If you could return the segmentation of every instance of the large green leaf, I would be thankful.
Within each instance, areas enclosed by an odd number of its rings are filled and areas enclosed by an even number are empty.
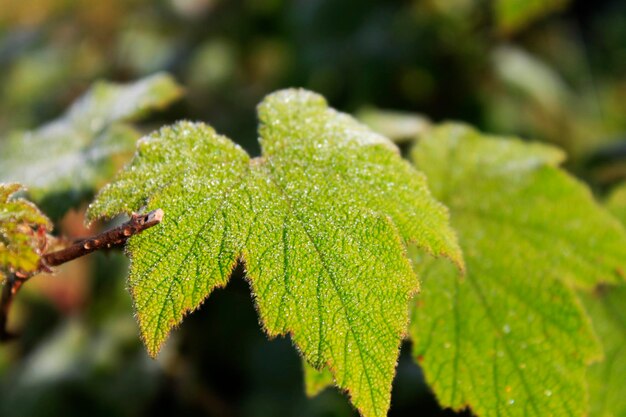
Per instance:
[[[163,107],[179,97],[182,90],[168,74],[157,74],[130,84],[118,84],[98,81],[59,118],[32,132],[13,134],[0,142],[0,181],[16,181],[26,185],[33,197],[38,200],[50,194],[79,194],[86,191],[91,191],[102,181],[114,174],[113,158],[131,154],[139,135],[133,128],[124,123],[146,115],[150,110]]]
[[[447,210],[429,195],[424,177],[402,159],[394,145],[348,116],[328,108],[323,98],[307,91],[287,90],[269,96],[259,107],[262,156],[251,160],[243,150],[205,125],[182,122],[141,140],[135,159],[114,183],[105,188],[88,211],[91,218],[136,210],[147,204],[147,209],[163,208],[166,214],[162,225],[132,238],[127,249],[133,259],[129,279],[142,334],[150,353],[155,355],[171,328],[181,321],[185,313],[197,307],[215,287],[225,285],[237,260],[242,256],[262,321],[269,336],[291,334],[294,342],[313,367],[330,369],[338,386],[349,391],[353,403],[365,415],[384,415],[388,409],[391,386],[400,343],[408,321],[407,302],[419,285],[405,252],[405,244],[411,241],[431,254],[448,256],[461,266],[462,262],[454,233],[449,229]]]
[[[4,277],[4,273],[11,271],[17,271],[26,273],[35,271],[37,269],[42,247],[45,242],[45,232],[52,228],[50,221],[31,203],[21,198],[15,198],[14,194],[21,190],[22,186],[18,184],[8,184],[0,183],[0,282]]]
[[[557,166],[563,155],[553,148],[538,144],[529,144],[513,139],[488,137],[462,125],[450,124],[437,128],[420,140],[411,155],[416,165],[427,174],[433,193],[450,207],[452,224],[458,232],[467,265],[467,276],[461,280],[455,270],[436,260],[419,264],[424,277],[422,292],[416,299],[410,331],[414,344],[414,353],[442,405],[456,409],[469,407],[479,416],[584,415],[587,409],[585,376],[586,364],[602,355],[589,323],[571,286],[589,288],[600,282],[614,282],[622,279],[616,272],[626,264],[626,237],[620,225],[594,201],[588,189]]]

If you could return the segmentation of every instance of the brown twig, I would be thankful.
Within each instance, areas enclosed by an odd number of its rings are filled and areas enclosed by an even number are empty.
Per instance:
[[[2,290],[2,294],[0,300],[0,342],[8,341],[15,338],[15,335],[7,331],[7,324],[8,314],[14,297],[22,283],[16,276],[15,274],[11,273],[6,279]]]
[[[38,270],[32,274],[10,273],[4,284],[0,298],[0,341],[12,340],[15,336],[7,331],[7,320],[10,307],[15,296],[25,281],[39,272],[51,272],[51,267],[60,265],[98,250],[121,246],[132,236],[160,223],[164,215],[163,210],[158,209],[145,214],[133,214],[130,220],[117,227],[89,238],[81,240],[61,250],[42,255],[39,264]]]
[[[100,249],[106,249],[122,245],[126,242],[128,238],[143,231],[144,230],[160,223],[163,217],[163,210],[158,209],[143,215],[133,214],[129,221],[115,228],[92,237],[77,242],[64,249],[43,255],[40,261],[41,269],[57,266]]]

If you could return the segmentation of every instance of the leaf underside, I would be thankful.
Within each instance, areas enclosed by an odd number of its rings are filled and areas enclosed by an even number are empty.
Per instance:
[[[198,307],[214,288],[225,285],[237,260],[242,257],[263,324],[269,336],[289,334],[308,362],[316,369],[329,369],[339,387],[348,391],[355,406],[366,416],[386,415],[400,342],[408,324],[407,304],[419,285],[406,255],[405,245],[410,241],[430,254],[447,256],[462,267],[462,261],[455,235],[449,227],[447,210],[430,196],[424,177],[402,159],[394,145],[348,116],[329,109],[321,96],[301,90],[286,90],[267,97],[259,107],[262,157],[251,159],[242,149],[203,124],[184,122],[166,128],[140,141],[135,159],[113,184],[106,186],[87,212],[91,218],[136,210],[163,208],[166,214],[163,224],[131,239],[127,248],[132,260],[129,282],[143,338],[151,355],[155,355],[172,327],[178,324],[187,312]]]
[[[479,416],[583,416],[587,409],[585,374],[586,364],[602,355],[588,319],[571,287],[590,288],[601,282],[616,282],[622,279],[617,273],[626,263],[626,235],[617,222],[595,202],[588,189],[557,167],[563,155],[553,148],[509,139],[487,137],[465,126],[450,124],[437,128],[421,139],[412,152],[413,161],[428,177],[433,194],[448,206],[467,264],[467,276],[460,280],[457,271],[436,260],[419,264],[419,272],[423,275],[422,291],[414,304],[410,334],[414,344],[414,355],[423,368],[427,379],[442,405],[456,409],[469,407]]]
[[[25,273],[32,272],[37,269],[40,253],[45,237],[45,232],[52,228],[52,224],[39,210],[35,205],[21,198],[17,198],[13,195],[22,190],[22,186],[14,183],[8,184],[0,183],[0,282],[4,279],[4,273],[17,271]]]
[[[59,118],[32,132],[12,134],[0,143],[0,181],[17,181],[27,186],[32,197],[38,200],[55,193],[75,195],[92,190],[114,174],[116,158],[129,157],[139,136],[138,132],[126,123],[144,116],[151,110],[161,108],[180,97],[182,90],[168,74],[157,74],[130,84],[118,84],[98,81]]]

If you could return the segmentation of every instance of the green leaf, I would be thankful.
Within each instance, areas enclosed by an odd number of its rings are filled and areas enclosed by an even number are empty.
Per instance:
[[[626,415],[626,386],[623,379],[626,374],[626,285],[617,287],[603,286],[599,288],[592,294],[580,293],[585,305],[591,317],[594,328],[599,337],[604,349],[604,359],[600,362],[593,364],[588,371],[588,377],[590,393],[590,417],[613,417]],[[607,207],[626,227],[626,184],[622,184],[613,191],[607,202]]]
[[[289,334],[309,363],[317,369],[329,368],[338,386],[349,391],[353,403],[365,415],[384,415],[389,407],[390,391],[400,343],[408,321],[407,304],[419,285],[406,255],[405,244],[410,241],[432,254],[448,256],[461,265],[461,256],[444,207],[430,196],[424,177],[401,158],[395,146],[346,115],[328,108],[322,96],[300,90],[287,90],[268,96],[259,107],[262,156],[251,160],[243,150],[205,125],[181,122],[140,141],[135,159],[114,183],[105,188],[88,211],[91,218],[141,209],[163,208],[166,215],[161,227],[153,228],[131,239],[128,248],[132,261],[129,281],[142,334],[150,353],[155,355],[171,328],[180,322],[186,312],[197,307],[215,287],[225,285],[238,258],[243,258],[261,319],[269,336]]]
[[[328,387],[334,385],[334,381],[332,373],[326,368],[319,370],[310,365],[306,360],[303,360],[303,366],[305,386],[305,391],[307,396],[312,397],[316,396]]]
[[[624,226],[626,226],[626,182],[617,187],[611,194],[607,202],[607,206],[610,211],[621,221]]]
[[[45,243],[45,232],[52,228],[50,221],[39,210],[35,205],[21,198],[17,198],[13,195],[24,188],[20,185],[0,183],[0,282],[4,277],[3,272],[16,271],[27,273],[37,269],[43,243]]]
[[[548,146],[483,135],[463,125],[450,124],[437,128],[421,139],[411,154],[416,165],[427,174],[433,194],[450,207],[452,224],[458,232],[467,265],[466,279],[460,279],[454,269],[438,261],[422,262],[419,269],[423,274],[422,292],[416,300],[410,331],[414,344],[414,354],[442,405],[456,409],[470,407],[478,416],[584,415],[587,408],[585,376],[586,365],[601,355],[589,322],[571,286],[590,288],[601,282],[614,282],[622,279],[616,272],[626,263],[626,235],[617,222],[595,202],[587,188],[557,166],[564,156],[557,150]]]
[[[78,194],[91,191],[114,173],[114,158],[129,156],[132,152],[139,134],[125,122],[138,119],[154,109],[164,107],[181,95],[181,89],[169,75],[157,74],[130,84],[117,84],[105,82],[98,82],[71,106],[64,115],[34,131],[12,135],[0,142],[0,181],[16,181],[27,185],[32,197],[38,200],[51,194]]]
[[[570,0],[494,0],[494,8],[495,16],[498,28],[505,33],[514,33],[524,28],[533,22],[551,13],[564,9]]]
[[[582,293],[581,295],[588,312],[591,316],[594,327],[604,348],[604,360],[591,366],[588,371],[588,376],[591,406],[589,416],[594,417],[614,417],[626,415],[626,393],[624,381],[624,375],[626,375],[626,286],[618,287],[602,287],[592,295]]]
[[[358,112],[357,117],[360,121],[368,126],[373,130],[379,133],[397,143],[409,140],[413,140],[431,126],[431,122],[427,118],[422,115],[414,113],[398,111],[375,109],[377,108],[364,108]]]
[[[568,116],[573,109],[567,107],[575,97],[564,80],[557,71],[538,57],[518,47],[507,45],[494,48],[491,55],[494,71],[497,76],[508,88],[508,94],[512,96],[522,96],[526,105],[530,102],[538,104],[544,112],[548,112],[552,116],[567,108]]]

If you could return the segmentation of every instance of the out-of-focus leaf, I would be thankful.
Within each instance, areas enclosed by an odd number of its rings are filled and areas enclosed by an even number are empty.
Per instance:
[[[11,135],[0,143],[0,181],[16,181],[25,184],[33,197],[38,200],[48,194],[72,194],[92,191],[101,181],[113,174],[113,158],[131,154],[138,135],[133,128],[124,123],[146,115],[151,110],[164,107],[181,95],[181,89],[169,75],[157,74],[131,84],[124,85],[105,82],[98,82],[61,117],[32,132]]]
[[[21,198],[15,198],[14,194],[24,188],[18,184],[6,184],[0,183],[0,282],[4,277],[2,273],[10,271],[31,272],[37,269],[40,253],[46,238],[46,231],[51,229],[52,225],[45,215],[41,213],[35,205]]]
[[[506,33],[512,33],[521,30],[533,22],[551,13],[564,9],[570,0],[493,0],[495,16],[497,24],[500,30]]]
[[[585,373],[588,364],[602,354],[589,322],[571,286],[590,288],[601,282],[619,282],[623,280],[618,271],[626,265],[626,235],[618,223],[595,201],[587,188],[557,166],[564,156],[556,148],[483,135],[463,125],[450,124],[437,128],[421,139],[411,155],[417,166],[427,174],[433,193],[450,207],[452,223],[458,233],[467,264],[467,277],[461,280],[453,268],[436,261],[417,264],[424,277],[421,294],[417,297],[410,332],[414,345],[414,354],[423,367],[427,382],[432,386],[442,405],[458,409],[469,407],[479,416],[510,416],[585,415],[588,406]]]
[[[334,379],[332,374],[326,367],[321,370],[318,370],[312,366],[305,360],[303,360],[303,366],[305,386],[305,391],[307,396],[312,397],[317,395],[328,387],[334,385]]]
[[[620,117],[613,117],[615,106],[611,104],[602,87],[581,86],[580,80],[575,90],[568,84],[572,81],[564,76],[562,69],[558,71],[538,55],[512,45],[496,47],[491,56],[495,73],[500,81],[487,97],[486,102],[489,108],[486,113],[487,123],[497,131],[514,131],[554,143],[566,150],[574,165],[588,158],[590,152],[594,152],[619,138],[624,128],[620,124]]]
[[[604,357],[602,361],[591,366],[588,371],[588,376],[590,395],[590,417],[616,417],[626,415],[626,386],[624,376],[626,372],[626,285],[617,287],[605,286],[599,288],[592,294],[580,293],[588,311],[592,318],[592,322],[604,348]],[[619,218],[626,227],[626,184],[617,188],[611,195],[606,206]]]
[[[146,25],[145,19],[138,19],[131,24],[127,30],[121,32],[119,39],[119,45],[117,51],[119,60],[123,62],[135,72],[141,75],[145,75],[164,68],[168,68],[179,51],[181,46],[179,40],[165,28],[152,24]]]
[[[425,178],[400,157],[398,150],[391,142],[344,114],[331,110],[320,95],[301,90],[286,90],[268,96],[259,107],[262,157],[252,159],[240,148],[204,124],[180,123],[141,140],[134,162],[113,183],[104,188],[88,211],[91,218],[132,211],[146,205],[148,210],[162,207],[166,214],[162,224],[130,239],[128,250],[133,259],[129,281],[142,333],[150,354],[155,355],[172,327],[178,324],[189,310],[196,309],[215,287],[225,285],[238,258],[243,257],[264,327],[270,335],[290,334],[305,358],[317,369],[329,368],[338,386],[348,391],[355,406],[366,416],[381,416],[387,412],[399,347],[408,319],[408,301],[419,285],[407,259],[405,245],[410,241],[431,254],[446,256],[463,265],[455,235],[449,227],[446,209],[430,196]]]
[[[561,111],[565,104],[571,103],[572,96],[570,91],[559,75],[548,65],[522,49],[512,46],[500,46],[493,51],[492,59],[496,73],[504,82],[518,92],[535,101],[548,111],[555,112]]]
[[[217,39],[212,39],[196,49],[193,59],[190,62],[189,68],[187,74],[187,79],[190,84],[197,88],[209,89],[212,90],[222,86],[230,85],[237,72],[237,52],[233,44],[225,40]]]
[[[406,112],[385,110],[370,108],[365,108],[357,113],[357,118],[368,126],[373,130],[385,136],[395,142],[400,142],[414,139],[431,126],[430,121],[424,116],[418,114]]]
[[[611,194],[607,202],[607,206],[612,213],[626,226],[626,182],[616,188]]]

